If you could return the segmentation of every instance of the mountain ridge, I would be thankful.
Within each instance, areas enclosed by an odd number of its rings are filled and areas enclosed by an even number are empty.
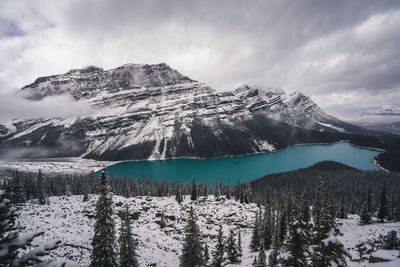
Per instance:
[[[230,91],[219,92],[203,83],[190,79],[164,63],[150,65],[130,63],[108,70],[93,66],[71,70],[63,74],[40,77],[20,90],[24,97],[33,101],[37,101],[49,96],[69,94],[77,101],[85,101],[98,113],[85,116],[62,119],[48,118],[33,120],[12,120],[0,122],[0,156],[17,156],[21,151],[24,157],[32,157],[36,154],[52,157],[79,156],[93,159],[112,160],[137,159],[159,159],[179,157],[197,157],[204,158],[229,155],[236,155],[275,150],[299,142],[316,142],[334,139],[326,137],[328,133],[337,134],[371,133],[371,131],[343,122],[328,114],[308,97],[299,92],[287,93],[281,89],[271,89],[253,88],[245,84]]]

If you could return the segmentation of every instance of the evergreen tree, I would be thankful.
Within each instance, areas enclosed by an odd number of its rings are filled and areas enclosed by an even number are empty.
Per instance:
[[[197,193],[197,189],[196,180],[194,176],[192,178],[192,183],[191,198],[192,201],[197,200],[198,196]]]
[[[166,227],[166,223],[164,213],[164,211],[162,211],[160,221],[160,228],[162,229]]]
[[[240,186],[240,203],[243,204],[244,202],[244,195],[243,188],[244,187]]]
[[[261,224],[261,242],[265,250],[266,249],[270,249],[272,241],[272,226],[273,228],[272,221],[272,214],[267,211],[269,210],[265,209],[264,216],[264,217]]]
[[[316,246],[314,250],[313,261],[314,266],[329,266],[333,263],[336,263],[336,266],[347,266],[345,257],[349,254],[344,248],[343,244],[338,240],[336,232],[337,231],[336,226],[335,219],[330,212],[331,208],[329,204],[324,204],[326,205],[321,208],[317,222],[314,233],[315,241]]]
[[[360,217],[360,224],[363,225],[370,224],[372,222],[371,213],[369,211],[368,205],[363,205],[362,210]]]
[[[96,206],[96,212],[94,230],[94,236],[92,240],[92,251],[90,267],[102,267],[117,266],[116,240],[115,233],[115,223],[113,217],[113,211],[112,206],[113,202],[111,189],[109,185],[109,181],[105,171],[103,169],[99,182],[99,197]]]
[[[225,190],[225,194],[227,199],[231,199],[232,189],[232,188],[229,182],[226,184]]]
[[[207,266],[208,266],[210,259],[210,257],[208,245],[209,244],[205,243],[204,248],[203,257],[204,265]]]
[[[221,188],[219,179],[217,179],[216,184],[215,190],[214,194],[215,198],[219,198],[219,197],[221,194]]]
[[[59,241],[45,244],[40,248],[30,249],[30,245],[34,238],[44,234],[44,232],[38,232],[25,235],[20,235],[20,229],[16,222],[17,216],[15,208],[11,206],[10,200],[7,197],[6,191],[0,189],[0,260],[1,266],[35,266],[43,261],[39,257],[47,254],[49,250],[55,249],[59,243]],[[28,251],[20,256],[20,250]]]
[[[232,229],[231,229],[229,233],[229,236],[227,240],[227,244],[226,249],[228,261],[231,263],[236,263],[240,262],[239,257],[240,257],[239,254],[238,247],[237,247],[235,235]]]
[[[187,225],[185,228],[185,234],[184,243],[182,249],[182,253],[180,257],[180,267],[198,267],[204,265],[204,259],[202,253],[202,249],[200,241],[200,231],[196,221],[196,217],[193,210],[193,207],[190,207],[189,217]]]
[[[257,267],[258,261],[257,257],[255,256],[254,256],[252,264],[253,267]]]
[[[122,219],[119,240],[118,238],[120,252],[119,253],[119,267],[138,267],[139,265],[136,252],[136,248],[137,244],[132,235],[130,215],[129,214],[129,208],[126,203],[124,212],[122,214]]]
[[[384,185],[381,192],[379,209],[378,210],[378,219],[381,221],[379,222],[384,222],[388,215],[388,205],[387,200],[386,185]]]
[[[237,246],[238,248],[238,252],[239,258],[243,256],[242,248],[241,237],[241,232],[239,229],[238,234],[238,242]]]
[[[37,180],[37,192],[39,204],[43,205],[46,204],[46,198],[44,192],[44,182],[41,170],[39,170]]]
[[[310,243],[310,234],[306,231],[308,231],[308,227],[302,220],[302,214],[297,210],[289,224],[289,235],[288,240],[286,245],[289,253],[289,256],[286,263],[287,265],[295,267],[307,266],[307,255],[309,254],[308,247]]]
[[[224,261],[225,248],[223,235],[222,226],[220,224],[217,239],[217,243],[215,249],[213,253],[213,257],[212,266],[215,267],[221,267]]]
[[[241,188],[240,183],[240,179],[238,179],[237,184],[235,188],[235,200],[238,201],[240,200],[240,186]]]
[[[176,187],[176,194],[175,198],[179,205],[180,204],[183,202],[183,196],[180,189],[179,184],[177,184]]]
[[[261,237],[260,234],[260,216],[258,211],[257,211],[254,224],[252,236],[251,240],[250,247],[253,251],[258,251],[258,250],[260,246]]]
[[[347,219],[347,214],[344,202],[344,200],[342,200],[341,203],[339,213],[339,218],[342,219]]]
[[[27,200],[24,187],[23,188],[23,183],[20,176],[19,172],[16,172],[14,177],[13,178],[13,202],[16,203],[23,203]]]
[[[279,231],[279,241],[282,245],[283,244],[286,236],[287,230],[286,217],[286,213],[287,212],[283,211],[280,218]]]
[[[400,240],[397,236],[397,232],[398,231],[392,230],[385,236],[381,237],[382,241],[382,248],[386,250],[399,250],[400,248]]]
[[[373,204],[373,198],[371,188],[369,188],[367,195],[366,205],[367,211],[370,214],[374,213]]]
[[[262,246],[259,253],[257,262],[256,266],[259,267],[267,267],[266,259],[266,255],[264,249],[264,247]]]

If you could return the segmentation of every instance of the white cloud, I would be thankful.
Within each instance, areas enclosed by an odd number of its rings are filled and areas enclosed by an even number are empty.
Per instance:
[[[351,99],[367,99],[375,103],[399,106],[400,96],[394,92],[391,98],[384,97],[400,85],[400,3],[396,1],[257,1],[157,1],[101,0],[97,1],[5,0],[0,3],[0,92],[15,91],[40,76],[63,73],[70,69],[91,65],[97,65],[107,69],[127,63],[154,63],[165,62],[189,77],[206,83],[217,89],[230,89],[243,83],[266,87],[281,87],[288,90],[299,90],[310,95],[324,108],[336,115],[344,117],[339,105],[333,109],[325,99],[333,93],[347,96]],[[355,101],[341,104],[343,109],[348,105],[357,103],[362,107],[369,103]]]

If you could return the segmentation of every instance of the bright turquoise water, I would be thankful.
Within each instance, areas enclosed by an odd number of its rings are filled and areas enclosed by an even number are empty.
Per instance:
[[[269,174],[289,171],[310,166],[320,161],[329,160],[340,162],[353,167],[364,170],[376,170],[379,168],[371,162],[373,157],[380,153],[378,150],[355,147],[346,142],[341,142],[333,144],[319,144],[294,146],[284,150],[276,152],[271,152],[235,157],[227,157],[208,159],[178,159],[160,160],[128,161],[117,163],[106,168],[109,176],[149,178],[154,180],[190,182],[192,175],[196,177],[197,181],[202,182],[208,182],[213,185],[217,177],[224,182],[236,183],[239,178],[241,182],[247,182]]]

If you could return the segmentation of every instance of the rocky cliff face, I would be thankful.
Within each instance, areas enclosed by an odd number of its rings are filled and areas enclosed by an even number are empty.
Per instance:
[[[127,64],[107,71],[94,66],[72,70],[64,74],[38,78],[35,82],[22,88],[19,94],[35,102],[51,95],[71,94],[76,101],[84,101],[95,110],[95,114],[65,119],[49,118],[34,120],[10,120],[0,122],[0,154],[4,157],[54,157],[81,156],[90,158],[111,160],[186,157],[212,157],[216,156],[245,154],[264,151],[270,151],[298,142],[307,142],[309,136],[308,131],[327,132],[357,132],[363,129],[343,122],[327,114],[308,97],[298,92],[289,94],[279,89],[257,89],[244,85],[234,90],[226,92],[219,92],[202,83],[190,79],[165,64],[147,65]]]

